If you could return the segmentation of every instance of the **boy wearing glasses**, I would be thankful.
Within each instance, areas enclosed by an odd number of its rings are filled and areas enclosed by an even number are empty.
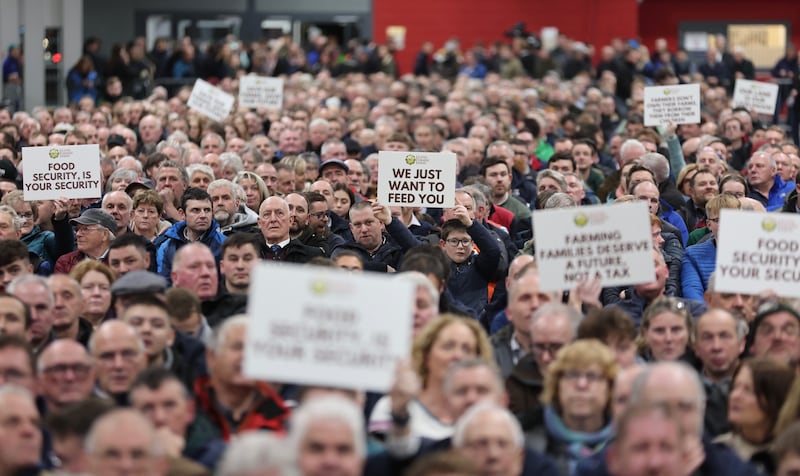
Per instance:
[[[501,245],[478,220],[473,220],[465,206],[458,205],[445,213],[446,222],[441,228],[439,245],[444,251],[450,263],[451,270],[447,285],[453,295],[459,296],[461,302],[473,310],[475,315],[479,315],[490,298],[489,285],[501,277],[498,272],[498,263],[502,256]]]

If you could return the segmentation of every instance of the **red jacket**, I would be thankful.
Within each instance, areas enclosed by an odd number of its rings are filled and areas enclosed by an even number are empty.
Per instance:
[[[249,430],[257,430],[261,429],[274,431],[283,434],[286,429],[286,422],[290,414],[290,410],[281,398],[267,384],[259,382],[257,386],[257,395],[250,407],[243,415],[236,429],[231,428],[229,421],[221,412],[215,400],[214,391],[209,377],[200,377],[195,382],[194,388],[198,410],[202,411],[209,420],[220,432],[221,438],[227,442],[233,434]]]

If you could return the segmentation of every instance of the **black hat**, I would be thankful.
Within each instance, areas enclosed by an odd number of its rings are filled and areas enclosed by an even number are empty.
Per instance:
[[[18,173],[16,168],[14,164],[9,160],[4,158],[0,160],[0,180],[15,181],[17,177]]]
[[[88,208],[79,217],[70,220],[70,224],[74,226],[78,224],[83,225],[92,225],[96,224],[104,227],[112,233],[117,233],[117,225],[115,220],[109,213],[97,208]]]
[[[125,139],[122,135],[116,134],[112,134],[108,136],[107,145],[109,149],[115,146],[125,147],[126,143]]]
[[[327,159],[319,165],[318,171],[319,171],[320,175],[324,169],[329,166],[336,166],[342,169],[347,173],[349,173],[349,167],[345,163],[345,162],[339,159]]]

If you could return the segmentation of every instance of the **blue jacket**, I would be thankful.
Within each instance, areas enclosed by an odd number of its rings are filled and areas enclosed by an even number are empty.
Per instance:
[[[752,188],[748,196],[750,198],[756,199],[765,206],[766,210],[769,212],[782,209],[788,195],[795,190],[795,185],[794,181],[784,182],[780,176],[776,175],[774,178],[774,182],[767,197],[765,197]]]
[[[686,224],[681,216],[664,200],[660,200],[661,213],[658,217],[671,224],[679,230],[681,235],[680,237],[683,245],[685,248],[689,235]]]
[[[683,294],[683,298],[704,301],[704,292],[708,286],[708,281],[715,268],[716,262],[716,240],[711,239],[691,246],[686,249],[684,254],[681,272],[681,279]]]
[[[27,246],[29,250],[37,255],[43,260],[53,265],[57,259],[56,252],[55,236],[53,232],[48,230],[43,230],[36,224],[29,234],[22,236],[21,239]]]
[[[175,254],[180,247],[190,242],[184,237],[185,221],[180,221],[173,225],[157,238],[155,245],[157,249],[156,256],[158,268],[158,273],[164,277],[171,284],[171,280],[170,275],[173,261]],[[219,262],[221,255],[221,247],[226,237],[220,232],[218,223],[212,219],[210,228],[198,241],[208,246],[211,250],[217,262]]]

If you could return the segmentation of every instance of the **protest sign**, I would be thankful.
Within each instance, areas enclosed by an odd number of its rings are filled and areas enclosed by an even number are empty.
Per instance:
[[[274,109],[281,109],[283,104],[283,80],[279,78],[266,77],[254,75],[247,75],[240,78],[239,83],[239,106],[246,108],[255,108],[262,107]]]
[[[378,192],[377,196],[380,203],[391,206],[449,208],[455,206],[456,158],[455,154],[449,152],[435,153],[429,152],[379,151]]]
[[[719,230],[717,242],[717,259],[715,271],[715,291],[725,293],[757,294],[762,291],[771,290],[783,297],[800,297],[800,235],[800,215],[774,213],[768,214],[751,211],[722,209],[720,215]]]
[[[700,123],[700,89],[699,84],[656,86],[644,88],[644,126],[665,126],[671,122],[676,125]]]
[[[743,107],[748,109],[748,111],[764,114],[773,115],[775,112],[778,95],[779,86],[777,84],[741,79],[737,79],[735,83],[733,102],[733,107]]]
[[[101,186],[100,149],[97,144],[90,145],[23,147],[22,152],[24,166],[23,183],[24,200],[52,200],[64,197],[72,199],[98,198],[102,197]]]
[[[354,274],[340,270],[271,263],[264,263],[254,269],[248,312],[251,318],[247,333],[243,371],[246,377],[268,381],[350,388],[386,392],[391,386],[397,361],[410,357],[412,322],[415,289],[413,284],[386,276]]]
[[[209,83],[201,79],[197,79],[195,83],[189,99],[187,105],[217,122],[222,122],[232,109],[234,102],[234,97]]]
[[[587,206],[534,211],[533,218],[535,251],[540,273],[542,291],[570,290],[583,278],[598,277],[604,287],[629,285],[654,281],[654,262],[652,252],[652,240],[648,207],[643,201],[628,204]]]

